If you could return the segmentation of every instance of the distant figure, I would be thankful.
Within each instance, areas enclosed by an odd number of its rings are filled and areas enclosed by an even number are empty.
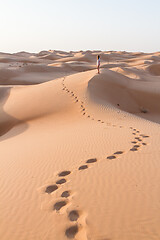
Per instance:
[[[97,59],[97,63],[98,75],[100,72],[99,73],[100,66],[100,56],[98,54]]]

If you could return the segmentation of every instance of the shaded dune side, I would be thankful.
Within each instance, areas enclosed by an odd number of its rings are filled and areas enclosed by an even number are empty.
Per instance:
[[[60,58],[60,56],[58,56],[55,54],[46,54],[48,55],[44,55],[38,58],[51,60],[56,60]]]
[[[0,87],[0,111],[1,115],[0,124],[0,141],[1,141],[19,134],[27,129],[30,121],[37,120],[45,117],[50,115],[54,115],[54,119],[61,118],[60,116],[63,115],[62,120],[67,116],[69,116],[68,111],[72,114],[72,109],[74,112],[74,108],[70,104],[70,99],[64,94],[61,95],[61,78],[60,81],[54,81],[41,84],[37,85],[27,86],[29,87]],[[6,135],[13,127],[18,126],[17,130],[11,132]],[[20,123],[22,125],[19,127]]]
[[[160,76],[160,64],[154,64],[150,66],[146,69],[148,70],[150,74],[157,76]]]
[[[56,74],[66,75],[66,73],[70,73],[70,71],[71,71],[69,67],[66,69],[65,67],[64,69],[58,66],[51,66],[44,64],[39,64],[28,65],[24,65],[21,67],[17,66],[19,67],[8,69],[9,68],[4,69],[0,69],[0,84],[3,85],[29,85],[38,84],[42,82],[48,81],[50,81],[55,78]],[[29,76],[29,79],[26,78],[26,74],[33,74]],[[41,76],[43,73],[43,78],[42,80],[38,80]]]
[[[46,73],[50,72],[53,73],[57,71],[61,71],[60,70],[58,67],[54,67],[47,65],[49,66],[42,64],[37,64],[35,65],[31,65],[25,66],[23,71],[29,73],[36,73],[34,72],[39,73]]]
[[[39,61],[37,59],[33,58],[27,58],[16,56],[18,57],[10,57],[0,58],[0,63],[9,63],[14,62],[29,63],[36,63]]]
[[[63,62],[77,61],[82,62],[80,61],[85,62],[92,63],[94,62],[95,64],[95,56],[94,56],[90,53],[84,53],[86,54],[82,53],[84,54],[80,53],[78,53],[73,56],[75,57],[66,57],[62,59],[58,59],[58,60],[54,62],[60,62],[58,61]]]
[[[4,106],[8,99],[10,95],[11,88],[9,87],[1,87],[0,90],[0,116],[1,114],[0,123],[0,137],[4,135],[9,131],[16,125],[21,123],[23,122],[13,117],[4,111]],[[23,129],[25,129],[27,128],[27,124],[26,123]],[[19,133],[18,131],[17,134]]]
[[[88,86],[88,91],[91,98],[98,103],[104,104],[108,102],[117,108],[133,114],[135,114],[144,118],[149,119],[155,121],[151,116],[151,113],[155,114],[160,115],[160,110],[159,106],[160,98],[160,89],[157,83],[154,84],[153,82],[149,83],[148,82],[136,81],[126,77],[119,73],[113,72],[110,70],[103,69],[100,75],[96,75],[89,81]],[[148,113],[150,117],[148,118]]]
[[[16,77],[20,75],[20,71],[19,69],[17,70],[4,69],[0,69],[0,84],[7,85],[7,84],[11,84],[13,83],[12,78]]]
[[[47,82],[42,84],[25,87],[17,87],[7,88],[3,87],[1,90],[3,91],[4,97],[5,100],[1,100],[1,111],[3,114],[1,118],[0,125],[1,129],[5,131],[1,134],[3,134],[10,130],[12,127],[21,123],[26,123],[30,121],[45,117],[53,114],[55,117],[61,115],[65,116],[65,113],[75,111],[71,104],[67,96],[63,93],[61,93],[61,79],[57,80],[59,81],[55,81]]]
[[[63,62],[58,65],[53,64],[49,64],[48,66],[52,66],[53,69],[55,69],[55,71],[59,72],[60,70],[66,73],[81,72],[91,70],[95,68],[95,67],[88,64],[89,65],[84,64],[81,62],[71,61],[73,62],[65,63]]]

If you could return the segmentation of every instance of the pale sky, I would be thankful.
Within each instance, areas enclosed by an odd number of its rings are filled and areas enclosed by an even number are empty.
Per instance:
[[[0,52],[16,52],[21,51],[38,52],[42,50],[46,50],[53,49],[69,51],[72,50],[114,50],[137,51],[150,52],[159,51],[160,41],[160,0],[76,0],[0,0]]]

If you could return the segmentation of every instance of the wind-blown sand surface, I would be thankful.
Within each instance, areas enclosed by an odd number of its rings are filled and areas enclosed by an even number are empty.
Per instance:
[[[0,168],[0,240],[65,240],[69,239],[84,240],[160,240],[160,146],[160,52],[148,54],[142,53],[83,51],[79,52],[43,51],[37,54],[23,52],[12,54],[0,53],[0,148],[1,153]],[[97,75],[96,64],[96,55],[101,54],[101,74]]]

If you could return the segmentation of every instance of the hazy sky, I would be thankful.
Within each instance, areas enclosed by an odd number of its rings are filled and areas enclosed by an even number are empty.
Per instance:
[[[72,50],[84,50],[88,49],[113,50],[140,51],[148,52],[159,51],[160,41],[160,0],[76,0],[0,0],[0,52],[15,52],[25,50],[23,51],[37,52],[42,50],[57,49],[69,51]]]

